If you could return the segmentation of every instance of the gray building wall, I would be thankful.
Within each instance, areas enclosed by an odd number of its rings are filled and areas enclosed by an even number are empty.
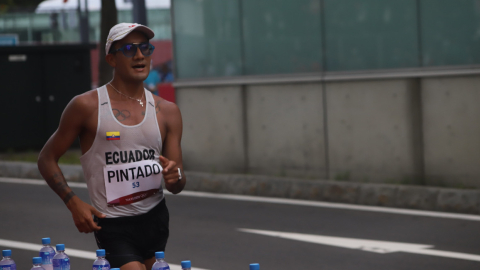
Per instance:
[[[459,187],[480,186],[480,76],[431,78],[422,80],[422,96],[424,120],[425,170],[427,183]]]
[[[184,145],[187,168],[209,172],[236,172],[346,181],[441,185],[460,187],[480,187],[480,125],[477,120],[480,111],[478,87],[480,76],[480,60],[478,32],[480,17],[477,0],[456,1],[412,0],[407,1],[349,0],[305,0],[299,1],[257,0],[212,1],[172,0],[172,34],[175,57],[174,73],[179,105],[187,123]],[[206,155],[216,156],[204,161]]]
[[[184,164],[189,170],[204,171],[206,172],[239,173],[245,172],[245,151],[243,121],[243,116],[241,87],[237,86],[232,86],[228,87],[198,88],[188,88],[177,91],[177,100],[182,114],[183,122],[183,129],[182,148]]]
[[[258,174],[265,174],[281,176],[299,176],[309,178],[324,178],[326,173],[324,121],[322,88],[320,84],[311,83],[307,84],[257,85],[247,86],[247,107],[248,165],[248,172]]]
[[[332,179],[372,182],[385,182],[389,183],[418,181],[422,173],[420,152],[421,134],[417,131],[421,128],[416,120],[420,117],[418,107],[418,88],[416,82],[409,79],[400,80],[377,80],[327,83],[327,105],[329,141],[329,156]]]
[[[184,119],[183,151],[186,169],[207,172],[248,173],[360,182],[370,182],[424,184],[465,187],[480,187],[480,92],[480,75],[431,77],[379,78],[348,80],[325,80],[314,82],[262,83],[246,82],[231,86],[211,86],[193,87],[177,85],[177,100]]]

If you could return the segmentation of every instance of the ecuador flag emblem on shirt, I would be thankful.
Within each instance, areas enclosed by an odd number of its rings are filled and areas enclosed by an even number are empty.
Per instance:
[[[115,131],[113,132],[106,132],[106,139],[109,140],[120,140],[120,133],[119,131]]]

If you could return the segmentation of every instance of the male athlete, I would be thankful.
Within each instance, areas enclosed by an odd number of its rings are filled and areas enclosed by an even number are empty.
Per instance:
[[[98,247],[106,250],[106,256],[112,267],[119,267],[123,270],[150,270],[155,261],[154,252],[164,251],[169,233],[168,227],[169,217],[161,184],[162,175],[164,180],[166,189],[175,194],[182,191],[186,182],[183,172],[181,147],[182,123],[180,111],[176,105],[154,95],[144,89],[143,82],[149,74],[151,57],[155,47],[148,42],[154,35],[153,31],[147,27],[139,24],[123,23],[114,26],[110,31],[106,45],[106,60],[114,69],[114,77],[110,83],[99,88],[74,97],[64,110],[58,129],[47,142],[39,155],[38,168],[48,184],[64,202],[72,214],[74,222],[79,231],[85,233],[94,232]],[[69,187],[57,163],[78,136],[80,140],[82,155],[80,159],[87,184],[92,206],[81,200]]]

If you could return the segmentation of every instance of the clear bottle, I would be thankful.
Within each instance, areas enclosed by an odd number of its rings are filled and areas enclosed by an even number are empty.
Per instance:
[[[260,267],[258,263],[254,263],[250,264],[250,270],[260,270]]]
[[[165,262],[164,258],[165,258],[164,252],[155,252],[156,263],[155,261],[154,265],[153,263],[152,270],[170,270],[170,269],[169,265]]]
[[[53,247],[49,244],[51,243],[50,238],[46,237],[48,238],[42,238],[42,242],[43,246],[40,250],[39,255],[42,259],[42,267],[46,270],[53,270],[52,260],[55,255],[55,251]]]
[[[65,252],[65,245],[63,244],[56,244],[57,254],[53,257],[52,261],[53,269],[56,270],[70,270],[70,262],[69,258]]]
[[[182,261],[181,264],[182,270],[191,270],[191,261],[187,260],[188,261]]]
[[[16,265],[13,259],[11,259],[11,250],[3,250],[2,253],[3,258],[2,259],[0,262],[0,270],[16,270]]]
[[[42,253],[44,257],[39,257],[42,258],[42,265],[43,269],[47,270],[48,267],[50,269],[48,270],[53,270],[52,260],[50,258],[49,260],[50,254],[49,252],[44,252]],[[50,264],[49,262],[50,260]]]
[[[105,250],[103,249],[100,249],[96,250],[97,259],[94,261],[92,270],[110,270],[110,265],[108,261],[108,260],[105,259]]]
[[[30,269],[33,270],[44,270],[46,269],[42,267],[42,258],[40,257],[33,257],[32,261],[33,265],[34,266]]]

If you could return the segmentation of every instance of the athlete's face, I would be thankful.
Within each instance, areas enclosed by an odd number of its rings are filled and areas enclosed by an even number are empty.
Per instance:
[[[151,56],[145,56],[141,53],[140,49],[137,48],[136,54],[132,57],[128,57],[124,55],[122,51],[118,51],[113,54],[111,58],[112,62],[111,64],[115,69],[115,76],[120,75],[123,79],[130,80],[139,81],[143,82],[147,78],[150,71],[150,66]],[[149,41],[146,36],[142,33],[137,31],[133,31],[124,38],[114,44],[114,50],[121,48],[127,44],[132,44],[148,43]]]

